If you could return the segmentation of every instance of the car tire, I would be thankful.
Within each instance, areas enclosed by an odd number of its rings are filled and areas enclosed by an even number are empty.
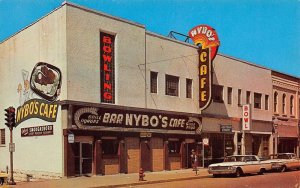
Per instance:
[[[214,179],[215,178],[220,177],[220,174],[213,174]]]
[[[265,171],[265,169],[261,168],[259,172],[258,173],[259,175],[263,175]]]
[[[237,178],[242,176],[242,172],[243,173],[241,169],[239,168],[237,168],[235,173],[235,177],[237,177]]]
[[[280,172],[285,172],[287,169],[285,165],[281,167]]]
[[[4,179],[2,178],[0,178],[0,185],[3,185],[4,181]]]

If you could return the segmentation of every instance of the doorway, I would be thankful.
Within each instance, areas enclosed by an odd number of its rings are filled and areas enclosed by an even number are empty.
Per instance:
[[[146,139],[142,139],[140,143],[141,153],[141,168],[145,171],[152,171],[152,153],[150,140]]]
[[[192,150],[196,151],[195,144],[196,143],[186,143],[186,167],[188,168],[192,168],[192,160],[191,156],[192,154]]]
[[[92,172],[93,152],[92,142],[75,142],[73,145],[74,156],[75,160],[75,175],[78,176],[83,176],[83,175],[87,176],[91,176]]]

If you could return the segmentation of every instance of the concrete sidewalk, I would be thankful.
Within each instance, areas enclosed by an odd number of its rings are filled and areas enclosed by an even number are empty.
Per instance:
[[[179,170],[171,171],[153,172],[145,173],[145,181],[139,181],[138,173],[130,174],[107,175],[105,176],[80,177],[72,178],[64,178],[57,180],[50,180],[31,182],[17,182],[17,185],[13,186],[5,186],[7,187],[18,188],[16,187],[29,188],[48,188],[52,187],[59,188],[98,188],[121,187],[126,187],[139,185],[144,184],[151,184],[167,182],[185,180],[197,179],[199,178],[210,177],[206,169],[200,168],[197,175],[192,169]]]

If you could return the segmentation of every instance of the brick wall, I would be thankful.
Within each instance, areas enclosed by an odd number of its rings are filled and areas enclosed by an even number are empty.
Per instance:
[[[181,169],[181,160],[180,156],[169,156],[170,168],[170,170],[176,170]]]
[[[139,172],[140,164],[140,151],[139,142],[139,138],[133,137],[128,137],[124,139],[126,140],[125,141],[127,146],[128,163],[127,161],[128,167],[128,173],[135,173]]]
[[[153,171],[161,171],[163,170],[164,160],[164,156],[163,139],[161,138],[153,138],[151,139],[153,158]]]
[[[104,158],[103,161],[103,171],[105,175],[118,174],[119,172],[119,159],[115,157],[116,158]]]

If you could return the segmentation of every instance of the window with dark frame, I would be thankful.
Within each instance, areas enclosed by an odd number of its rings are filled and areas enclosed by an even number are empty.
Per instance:
[[[192,98],[192,79],[188,79],[187,77],[186,82],[186,98]]]
[[[152,72],[151,70],[150,75],[150,79],[151,89],[151,93],[157,93],[157,81],[158,73],[156,72]]]
[[[290,115],[294,115],[294,96],[291,96],[290,99]]]
[[[228,104],[232,104],[232,88],[230,87],[228,87],[227,92],[228,92],[227,95],[227,102]]]
[[[274,94],[274,112],[278,112],[278,94],[276,91]]]
[[[282,101],[282,113],[285,114],[286,114],[286,94],[283,94]]]
[[[0,135],[1,141],[0,145],[5,145],[6,144],[5,141],[5,129],[0,129]]]
[[[102,154],[107,155],[117,155],[118,153],[119,141],[116,139],[103,139],[102,142]]]
[[[179,154],[180,152],[180,145],[181,145],[180,141],[168,141],[168,146],[169,154]]]
[[[168,75],[166,75],[166,95],[175,96],[179,96],[179,77]]]
[[[251,98],[251,93],[252,92],[248,91],[246,93],[246,103],[249,104],[250,104]]]
[[[223,86],[219,85],[213,85],[212,90],[212,98],[214,102],[223,103]]]
[[[262,101],[261,103],[262,99],[262,94],[258,93],[254,93],[254,108],[261,109],[261,107]]]
[[[241,95],[242,97],[241,93],[242,93],[240,88],[239,90],[238,88],[238,106],[241,106],[242,104],[242,100]]]
[[[269,110],[269,95],[265,95],[265,110]]]

